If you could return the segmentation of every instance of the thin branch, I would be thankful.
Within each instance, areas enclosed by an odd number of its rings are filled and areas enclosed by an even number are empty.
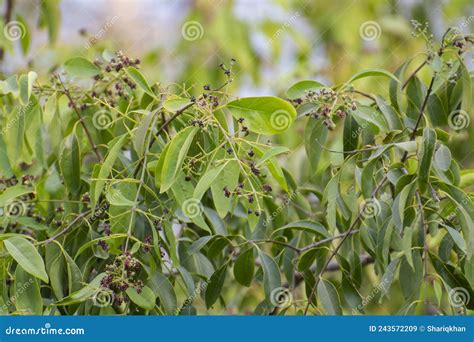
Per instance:
[[[249,242],[254,243],[271,243],[281,245],[285,247],[289,248],[299,253],[301,252],[301,249],[297,247],[291,245],[287,243],[281,241],[269,239],[262,239],[258,240],[249,240]]]
[[[363,210],[360,210],[359,213],[354,221],[346,232],[342,234],[341,239],[338,245],[334,249],[331,254],[322,268],[321,272],[316,277],[314,286],[313,286],[306,306],[304,312],[306,316],[310,306],[313,298],[316,293],[317,287],[321,279],[323,272],[327,269],[333,258],[334,258],[345,241],[352,233],[355,229],[356,225],[360,222],[363,216]],[[382,187],[387,179],[386,175],[374,190],[371,195],[372,200],[378,192]]]
[[[165,121],[157,131],[155,134],[156,136],[158,135],[169,126],[169,124],[186,110],[193,106],[195,103],[195,101],[193,101],[191,102],[179,110],[175,112],[175,114]],[[150,139],[149,146],[147,147],[151,148],[155,140],[155,136],[152,136],[151,141]]]
[[[145,182],[147,158],[149,150],[149,145],[145,143],[146,147],[143,156],[143,165],[139,183],[135,197],[133,207],[131,208],[131,212],[129,224],[127,231],[127,236],[126,241],[124,247],[124,252],[127,252],[130,238],[131,236],[133,224],[134,223],[135,213],[138,207],[138,203],[141,190]],[[152,121],[150,127],[152,127],[155,125],[157,116],[155,112],[155,117]],[[151,130],[149,134],[150,141],[152,136]],[[161,105],[160,108],[161,111]]]
[[[88,211],[82,213],[72,220],[67,227],[55,235],[39,243],[39,245],[44,244],[48,244],[62,235],[68,231],[80,220],[84,218],[88,215],[91,214],[92,210],[88,210]]]
[[[97,147],[92,138],[92,136],[86,125],[85,126],[84,118],[81,114],[80,109],[78,108],[76,103],[72,97],[69,90],[67,88],[58,74],[56,74],[56,77],[62,85],[64,92],[72,106],[75,112],[78,117],[81,124],[86,134],[90,144],[99,162],[102,162],[102,158],[99,152]]]
[[[179,110],[175,112],[175,114],[162,124],[154,135],[151,135],[151,137],[148,144],[148,151],[152,146],[156,139],[155,137],[159,135],[163,130],[166,130],[170,123],[185,111],[191,107],[195,104],[195,101],[191,101],[191,102]],[[145,158],[145,154],[139,158],[137,162],[138,162],[137,166],[133,174],[134,178],[137,176],[140,170],[140,166],[144,165],[145,164],[140,162]],[[162,104],[158,110],[162,112]],[[163,103],[164,99],[162,99]]]
[[[320,280],[323,272],[328,266],[333,258],[334,258],[345,241],[350,234],[354,231],[355,227],[360,221],[362,217],[363,211],[361,210],[356,218],[347,231],[343,234],[339,243],[334,249],[325,264],[321,271],[316,278],[315,283],[312,289],[309,297],[308,302],[305,308],[304,315],[306,315],[308,311]],[[420,123],[428,101],[428,99],[431,94],[436,76],[436,72],[432,77],[428,89],[427,93],[425,97],[419,113],[417,121],[413,130],[410,136],[410,141],[414,140],[416,136],[416,132]],[[373,192],[371,198],[373,199],[378,191],[382,188],[388,179],[387,173]],[[442,44],[438,52],[438,55],[442,55],[445,47],[445,38],[449,30],[448,30],[443,37]],[[405,162],[408,157],[408,153],[406,150],[400,161]]]
[[[416,132],[421,121],[422,116],[427,104],[429,97],[431,94],[436,76],[436,73],[431,79],[428,90],[419,113],[417,121],[413,130],[410,137],[410,140],[414,140],[416,136]]]
[[[193,101],[191,102],[179,110],[171,117],[166,121],[161,126],[156,133],[156,135],[160,134],[164,129],[166,129],[171,122],[180,115],[186,110],[193,106],[195,103],[195,101]]]
[[[361,266],[364,267],[371,264],[375,262],[375,260],[372,256],[368,255],[361,255],[360,258],[361,262]],[[341,270],[340,265],[336,261],[332,261],[326,268],[327,269],[322,270],[323,273],[328,272],[333,272]],[[300,283],[304,281],[304,276],[301,272],[296,272],[294,276],[294,288],[298,287]],[[268,315],[277,315],[279,308],[275,307],[273,311]],[[282,285],[282,287],[289,289],[291,285],[287,282]],[[315,273],[317,265],[310,268],[310,272]]]
[[[431,79],[429,87],[421,108],[420,109],[418,116],[417,121],[413,130],[411,134],[410,135],[410,141],[412,141],[415,139],[417,130],[421,122],[421,118],[423,117],[423,113],[425,110],[428,100],[428,99],[431,94],[436,76],[436,74],[434,74]],[[401,161],[402,163],[406,161],[408,157],[408,151],[405,151],[402,157]]]
[[[407,86],[411,79],[416,76],[417,73],[426,65],[428,61],[426,60],[416,68],[408,77],[403,84],[401,89],[404,90]]]
[[[348,233],[345,233],[341,234],[318,241],[304,247],[300,248],[300,252],[304,252],[308,250],[316,248],[328,242],[330,242],[337,239],[344,238],[347,234]],[[353,230],[348,234],[351,235],[356,234],[360,230]]]
[[[356,93],[370,99],[374,102],[376,102],[376,98],[373,96],[367,93],[357,90],[353,89],[355,90],[351,90],[352,93]]]
[[[423,209],[423,205],[419,191],[416,191],[416,196],[418,204],[418,209],[420,212],[421,225],[423,232],[423,249],[422,258],[424,266],[423,275],[423,280],[424,278],[426,289],[428,285],[428,265],[429,267],[427,256],[429,249],[427,242],[427,226]]]

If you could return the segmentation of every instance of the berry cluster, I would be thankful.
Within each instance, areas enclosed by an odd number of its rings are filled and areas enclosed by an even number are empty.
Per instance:
[[[37,213],[35,202],[36,195],[32,188],[32,191],[24,195],[18,197],[7,203],[2,207],[0,207],[0,217],[4,216],[13,218],[16,217],[32,217],[39,223],[45,222],[45,219]],[[33,187],[33,182],[37,179],[31,175],[23,175],[20,182],[15,175],[9,178],[0,177],[0,195],[6,189],[14,186],[20,183],[24,186],[29,187]],[[4,231],[17,232],[17,230],[20,226],[18,222],[8,221]]]
[[[196,102],[200,107],[207,108],[211,110],[219,106],[219,99],[217,96],[213,95],[210,93],[203,93],[203,94],[199,96]],[[211,88],[207,85],[203,88],[208,90]]]
[[[103,108],[105,102],[109,104],[110,106],[115,107],[119,100],[122,99],[127,100],[129,97],[129,92],[136,88],[136,84],[129,78],[123,70],[127,67],[132,66],[137,66],[141,63],[139,59],[133,59],[125,55],[119,50],[112,59],[104,66],[102,61],[98,60],[93,61],[95,65],[104,69],[102,73],[94,77],[95,83],[90,97],[101,100],[100,104]],[[87,109],[87,104],[83,103],[80,108],[83,110]]]
[[[153,244],[153,237],[150,235],[146,235],[144,239],[143,251],[146,253],[150,252],[151,248]]]
[[[111,232],[111,230],[110,223],[101,221],[98,226],[98,231],[103,233],[104,236],[110,236]],[[109,246],[105,240],[99,240],[98,242],[98,246],[102,248],[103,250],[107,252],[109,250]]]
[[[239,131],[242,132],[244,137],[250,134],[248,127],[243,124],[245,120],[244,118],[239,118],[237,121],[239,125],[240,128]]]
[[[307,112],[306,116],[318,119],[322,119],[324,124],[328,129],[333,130],[336,126],[333,119],[335,115],[342,120],[350,111],[357,111],[357,103],[350,91],[346,92],[337,92],[330,88],[322,88],[317,90],[312,90],[306,91],[305,96],[292,101],[297,106],[308,103],[313,105],[313,109]]]
[[[113,263],[106,266],[106,276],[102,279],[100,284],[102,288],[111,289],[114,293],[114,305],[119,306],[123,303],[130,301],[124,292],[130,287],[135,288],[138,293],[140,293],[144,285],[142,281],[137,278],[141,266],[138,260],[126,251],[125,253],[116,257]]]

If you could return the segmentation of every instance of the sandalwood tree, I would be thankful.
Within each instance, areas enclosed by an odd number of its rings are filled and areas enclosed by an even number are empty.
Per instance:
[[[237,98],[231,94],[235,59],[220,65],[225,83],[197,86],[152,84],[140,71],[140,60],[120,53],[105,52],[93,62],[81,57],[70,58],[46,80],[40,80],[34,71],[0,80],[0,226],[0,303],[3,314],[107,315],[114,314],[184,315],[203,314],[467,314],[474,309],[474,235],[472,191],[474,170],[464,169],[462,160],[450,150],[453,137],[472,132],[469,122],[472,105],[472,77],[463,60],[474,39],[449,29],[438,45],[427,37],[427,49],[392,72],[380,69],[363,70],[342,84],[332,86],[305,79],[289,87],[286,95]],[[377,83],[378,93],[368,93],[360,84]]]

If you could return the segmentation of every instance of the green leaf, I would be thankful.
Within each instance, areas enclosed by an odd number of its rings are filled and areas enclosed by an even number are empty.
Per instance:
[[[233,275],[234,273],[235,280],[244,286],[249,287],[251,284],[254,274],[255,265],[253,249],[250,248],[245,251],[239,255],[235,262],[233,270]]]
[[[461,179],[459,185],[460,188],[464,188],[470,186],[474,184],[474,169],[470,169],[466,170],[462,170],[461,173]]]
[[[468,69],[467,69],[463,59],[458,56],[460,63],[461,76],[460,83],[462,86],[462,93],[461,110],[467,113],[470,113],[472,109],[472,85],[471,76]]]
[[[160,189],[161,184],[161,180],[164,163],[170,144],[168,143],[163,149],[161,152],[157,161],[155,164],[154,170],[155,178],[155,186]]]
[[[227,104],[226,107],[230,110],[232,115],[237,119],[241,118],[246,119],[244,123],[248,128],[256,133],[270,135],[282,133],[290,127],[294,121],[297,114],[295,108],[287,102],[277,97],[266,96],[264,97],[251,97],[235,100]]]
[[[411,120],[411,122],[407,122],[409,127],[414,129],[415,123],[417,120],[427,91],[425,86],[423,82],[419,78],[415,76],[408,83],[406,90],[406,100],[407,104],[406,109],[406,114]]]
[[[210,279],[208,285],[206,289],[205,298],[206,305],[208,309],[216,302],[220,295],[224,284],[227,268],[227,262],[213,274]]]
[[[109,143],[110,148],[108,154],[100,168],[97,179],[95,182],[95,186],[93,194],[92,202],[94,206],[97,202],[101,194],[107,180],[112,170],[114,164],[122,147],[126,143],[127,134],[125,134],[116,138]]]
[[[25,217],[27,216],[21,217],[14,216],[10,217],[10,221],[16,222],[21,225],[38,231],[44,230],[48,230],[50,228],[47,226],[39,222],[33,217]]]
[[[126,294],[127,294],[131,301],[140,307],[146,310],[152,310],[155,306],[156,302],[155,304],[156,298],[154,293],[148,286],[144,286],[139,294],[136,289],[132,287],[130,287],[126,290]]]
[[[288,187],[285,176],[281,167],[277,162],[274,157],[268,158],[265,164],[272,176],[285,191],[288,192]],[[263,150],[256,146],[253,146],[254,151],[257,157],[259,158],[263,158],[264,154]]]
[[[198,131],[198,127],[187,127],[179,132],[169,143],[166,154],[163,161],[163,167],[161,173],[161,185],[160,192],[163,193],[167,191],[174,183],[179,170],[180,170],[194,137]]]
[[[236,160],[230,160],[225,166],[218,176],[214,180],[214,181],[211,185],[211,191],[214,205],[219,217],[224,218],[229,211],[231,205],[232,197],[226,197],[223,190],[226,185],[230,191],[236,188],[239,179],[240,171],[239,162]]]
[[[432,128],[426,127],[423,132],[422,146],[420,150],[420,157],[421,161],[419,165],[418,172],[418,184],[419,188],[422,193],[426,192],[428,186],[428,182],[436,141],[436,133]]]
[[[304,134],[304,145],[309,161],[313,173],[315,173],[318,167],[319,161],[321,159],[321,155],[328,136],[328,128],[323,124],[323,120],[310,120],[307,125]],[[348,120],[345,121],[350,121],[349,117]]]
[[[0,208],[2,208],[9,204],[13,200],[18,197],[25,195],[32,192],[33,189],[19,184],[16,185],[11,187],[9,187],[3,191],[3,192],[0,196]]]
[[[436,255],[430,253],[429,255],[432,262],[434,268],[448,286],[452,289],[461,289],[466,295],[464,303],[468,309],[473,310],[474,308],[474,292],[468,281],[465,277],[460,271],[460,269],[450,264],[444,262]]]
[[[395,225],[401,233],[403,228],[403,224],[405,215],[405,210],[408,200],[412,194],[413,186],[414,183],[410,183],[404,187],[395,198],[392,207],[392,219]]]
[[[419,297],[423,279],[423,262],[421,256],[419,252],[415,250],[412,254],[414,268],[411,267],[406,257],[403,257],[400,267],[399,276],[400,283],[402,290],[404,296],[407,301],[413,301],[418,299]]]
[[[206,171],[206,172],[200,179],[195,188],[193,195],[193,197],[199,200],[201,200],[201,199],[204,194],[209,188],[211,185],[227,165],[227,162],[224,162],[223,164],[215,168]]]
[[[11,93],[15,98],[18,97],[19,92],[19,88],[18,75],[15,74],[5,79],[0,81],[0,94],[5,95],[9,94]]]
[[[344,152],[347,152],[356,150],[358,146],[358,142],[361,129],[356,120],[351,116],[347,116],[344,121],[343,140],[343,144]],[[317,161],[319,161],[319,157],[322,152],[322,147],[314,146],[319,149],[317,153],[318,157]],[[324,129],[327,133],[327,129],[322,123],[322,121],[319,121],[320,130]],[[306,149],[307,153],[309,157],[308,148]],[[315,136],[318,137],[319,135]]]
[[[101,289],[100,285],[101,281],[106,275],[106,273],[100,273],[88,284],[79,290],[75,292],[55,303],[53,303],[57,306],[62,306],[75,304],[83,302],[92,298],[96,294],[99,289]]]
[[[147,81],[141,72],[139,71],[134,67],[131,66],[126,69],[127,74],[131,77],[134,82],[138,84],[139,87],[143,90],[149,95],[153,97],[155,97],[155,95],[152,90]]]
[[[269,303],[273,302],[272,301],[272,294],[274,290],[281,287],[281,282],[280,271],[278,266],[274,259],[259,249],[258,248],[258,252],[260,259],[263,271],[263,281],[266,298]]]
[[[17,267],[15,271],[15,280],[14,284],[15,292],[15,306],[17,311],[22,312],[22,314],[37,315],[43,315],[43,300],[41,296],[40,290],[40,286],[37,279],[33,277],[31,277],[28,273],[24,271],[22,267]]]
[[[367,127],[369,125],[375,126],[379,130],[382,132],[388,131],[388,125],[384,117],[379,111],[374,108],[366,106],[359,106],[355,111],[351,111],[352,115],[359,125],[363,127]]]
[[[41,1],[40,23],[41,27],[47,26],[48,30],[49,42],[54,43],[57,39],[59,31],[60,25],[61,10],[60,9],[60,0],[50,0],[46,1]]]
[[[100,69],[94,64],[85,58],[81,57],[75,57],[66,61],[64,65],[66,71],[69,75],[73,77],[86,78],[90,78],[99,74],[100,74]]]
[[[256,165],[257,167],[264,164],[265,162],[271,158],[280,154],[287,153],[291,152],[289,151],[291,150],[286,147],[282,146],[278,146],[280,147],[275,147],[271,148],[266,151],[265,152],[261,158],[257,161]]]
[[[177,305],[177,301],[176,294],[172,285],[168,278],[159,272],[155,272],[152,276],[148,284],[155,294],[160,299],[160,303],[164,308],[166,314],[171,315],[176,314]]]
[[[435,163],[438,168],[442,171],[444,171],[444,172],[448,170],[451,164],[452,158],[450,149],[448,147],[444,145],[440,145],[438,149],[435,154]]]
[[[412,240],[414,231],[413,227],[405,227],[404,231],[403,232],[404,234],[402,240],[402,245],[405,256],[408,263],[412,268],[414,271],[414,267],[412,255]],[[414,227],[416,227],[417,226],[415,223]],[[417,222],[419,221],[414,221]]]
[[[79,194],[80,190],[81,180],[80,176],[81,165],[79,144],[77,138],[75,134],[71,134],[69,137],[65,138],[61,147],[59,158],[59,164],[64,181],[67,188],[69,192],[72,196],[73,199]]]
[[[28,24],[25,19],[21,15],[17,14],[16,16],[16,20],[21,23],[22,27],[21,28],[21,33],[20,42],[23,55],[27,56],[30,47],[31,39],[31,35],[30,30]]]
[[[127,237],[127,235],[123,233],[121,234],[112,234],[108,236],[100,237],[89,241],[81,245],[79,249],[78,249],[76,253],[75,258],[76,259],[86,250],[91,247],[97,245],[98,241],[102,240],[105,241],[111,241],[115,239],[123,238]]]
[[[314,234],[318,234],[324,237],[330,237],[330,235],[326,228],[321,224],[317,222],[309,220],[299,220],[301,221],[296,221],[279,228],[272,232],[272,235],[282,232],[286,230],[298,230],[303,231]]]
[[[342,315],[342,309],[338,293],[336,287],[329,281],[323,278],[322,277],[317,287],[318,297],[321,304],[325,311],[329,315]]]
[[[384,116],[386,121],[387,121],[388,125],[391,130],[402,130],[403,126],[402,121],[399,115],[395,109],[391,106],[386,103],[384,99],[380,96],[376,96],[376,101],[377,105]]]
[[[125,197],[121,191],[114,188],[110,187],[107,192],[106,196],[107,200],[111,205],[120,206],[127,206],[132,207],[135,203],[135,202]]]
[[[316,258],[321,253],[321,249],[314,248],[306,251],[301,254],[298,259],[298,263],[297,265],[298,271],[302,272],[308,270],[311,266]]]
[[[163,104],[163,108],[164,108],[168,111],[174,113],[179,111],[191,104],[193,102],[189,99],[176,96],[175,96],[168,98]]]
[[[170,257],[174,267],[179,267],[180,264],[176,249],[177,249],[176,237],[175,236],[171,224],[165,223],[164,225],[163,223],[163,228],[166,240],[169,246],[169,249]]]
[[[145,146],[145,140],[147,136],[147,132],[150,127],[150,125],[154,116],[153,112],[137,110],[132,113],[138,113],[142,114],[143,118],[142,116],[140,123],[137,128],[136,132],[133,138],[133,145],[138,155],[142,157],[144,150]]]
[[[462,236],[458,231],[451,227],[447,225],[443,224],[440,225],[442,225],[446,228],[449,234],[455,243],[463,252],[463,253],[467,253],[467,248],[466,243]]]
[[[368,77],[387,77],[399,83],[401,83],[400,82],[396,76],[389,72],[385,70],[381,69],[368,69],[357,73],[351,77],[349,81],[346,83],[351,83],[355,81],[356,80]]]
[[[287,91],[287,97],[292,100],[300,98],[303,98],[308,91],[314,91],[320,88],[326,87],[321,83],[313,80],[302,80],[292,85]]]
[[[20,103],[24,106],[28,106],[31,95],[32,94],[33,86],[34,81],[37,79],[37,75],[35,72],[31,71],[26,75],[21,75],[19,79]],[[24,115],[26,110],[24,108],[22,114]]]
[[[13,171],[11,167],[7,152],[7,147],[3,138],[3,135],[0,135],[0,177],[2,177],[9,178],[13,176]]]
[[[41,256],[38,252],[33,244],[23,237],[19,237],[15,236],[8,239],[4,241],[5,247],[9,253],[13,258],[25,271],[38,278],[42,280],[47,284],[49,280],[46,272],[44,262]]]
[[[4,142],[12,142],[7,144],[6,143],[8,159],[13,167],[21,160],[25,138],[25,112],[28,108],[26,105],[25,107],[15,106],[10,115],[9,128],[4,133]]]

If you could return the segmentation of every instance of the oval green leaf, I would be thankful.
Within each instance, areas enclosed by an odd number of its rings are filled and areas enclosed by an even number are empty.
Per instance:
[[[270,96],[266,96],[262,97],[251,97],[235,100],[227,104],[226,107],[230,110],[235,119],[243,118],[245,120],[243,124],[256,133],[270,135],[282,133],[292,125],[297,115],[295,108],[287,102],[279,98]]]
[[[46,271],[43,259],[36,249],[33,244],[26,239],[22,237],[15,236],[8,239],[4,241],[5,247],[9,253],[13,258],[25,271],[34,276],[42,280],[47,283],[49,280]]]

